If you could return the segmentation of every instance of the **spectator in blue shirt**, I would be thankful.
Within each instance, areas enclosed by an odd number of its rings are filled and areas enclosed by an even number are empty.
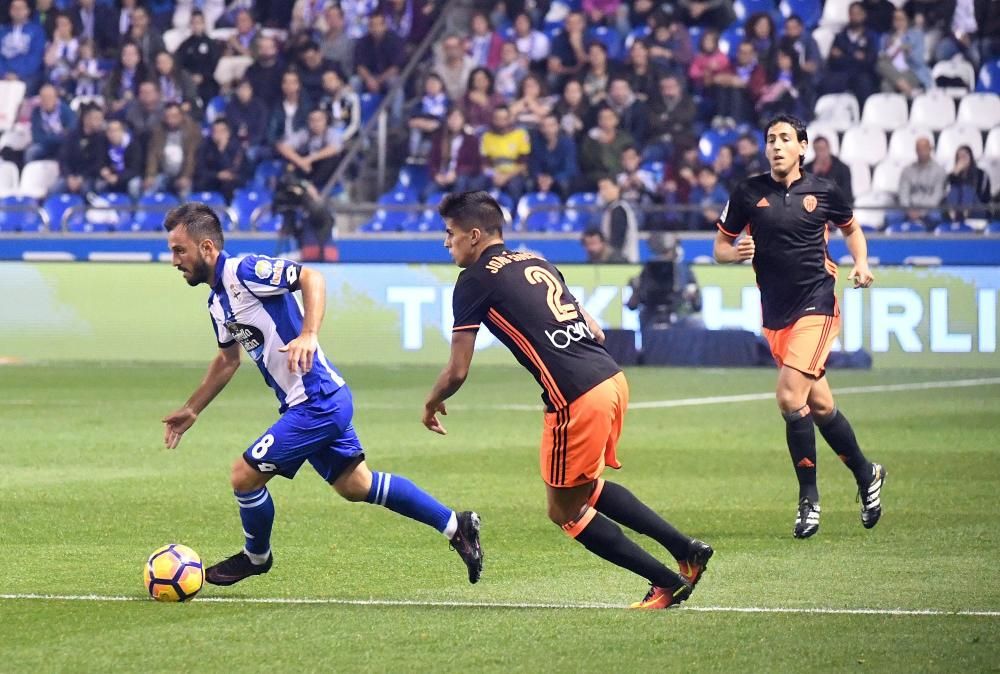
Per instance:
[[[709,166],[701,166],[697,173],[697,181],[690,193],[689,201],[690,205],[700,207],[700,209],[689,213],[688,227],[693,230],[707,230],[714,227],[723,206],[728,200],[728,193],[720,182],[714,170]]]
[[[575,143],[561,131],[559,119],[552,113],[542,119],[535,137],[532,141],[529,162],[530,173],[534,178],[534,189],[541,192],[554,192],[564,199],[570,193],[572,185],[578,174],[577,156]]]
[[[46,39],[44,31],[40,25],[29,21],[30,11],[28,4],[25,0],[13,0],[10,5],[10,13],[11,23],[0,27],[0,77],[9,80],[20,80],[26,82],[28,95],[32,95],[37,91],[42,79],[42,66]]]
[[[54,85],[44,84],[39,91],[39,103],[32,112],[31,120],[32,144],[26,149],[25,162],[46,159],[54,159],[58,154],[60,145],[64,142],[77,123],[77,117],[66,103],[60,100]]]

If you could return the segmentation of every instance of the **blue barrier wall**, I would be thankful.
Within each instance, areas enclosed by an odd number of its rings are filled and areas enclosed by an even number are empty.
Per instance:
[[[0,237],[0,260],[58,259],[84,261],[91,259],[101,260],[116,257],[154,261],[167,252],[164,237],[103,236],[58,236],[40,237],[6,235]],[[873,237],[869,239],[870,256],[878,259],[880,264],[907,264],[911,258],[939,258],[943,265],[1000,265],[1000,237],[970,235],[965,237],[937,237],[929,236],[910,238]],[[449,263],[450,259],[439,238],[404,239],[391,237],[377,238],[344,238],[337,242],[341,262],[380,262]],[[532,249],[556,263],[581,263],[586,261],[581,245],[576,238],[533,238],[511,236],[507,243],[514,248]],[[284,253],[274,237],[228,237],[226,247],[233,254],[254,252],[266,254]],[[693,260],[702,256],[711,256],[712,238],[702,234],[686,236],[682,232],[681,237],[687,260]],[[830,256],[837,261],[848,253],[842,240],[835,239],[830,242]],[[641,252],[644,260],[650,252],[643,241]]]

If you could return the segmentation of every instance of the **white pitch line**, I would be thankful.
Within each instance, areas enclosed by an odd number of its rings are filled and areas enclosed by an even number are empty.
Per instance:
[[[961,388],[996,385],[1000,384],[1000,377],[981,378],[848,387],[834,389],[834,396],[858,394]],[[645,409],[656,409],[772,400],[775,395],[773,391],[757,393],[631,402],[628,410]],[[537,412],[543,409],[540,404],[507,404],[478,406],[458,404],[449,407],[455,411],[487,410]],[[397,403],[376,403],[360,403],[361,410],[413,410],[413,405],[401,405]],[[43,403],[40,401],[29,399],[0,400],[0,405],[17,406],[31,406]],[[93,401],[57,401],[55,405],[94,405]],[[217,407],[229,404],[243,406],[245,403],[222,400],[212,404]],[[172,401],[163,401],[166,405]],[[43,404],[54,404],[47,401]]]
[[[1000,377],[981,378],[879,385],[834,388],[834,396],[857,394],[943,389],[983,386],[1000,384]],[[730,395],[633,402],[629,403],[629,410],[642,409],[654,409],[709,405],[769,400],[774,398],[774,391],[767,392]],[[510,411],[539,411],[540,405],[511,404],[494,406],[490,409]]]
[[[205,597],[197,599],[199,603],[286,605],[333,605],[389,607],[474,608],[504,609],[623,610],[625,606],[603,603],[537,603],[369,599],[315,598],[284,598]],[[952,611],[937,609],[814,608],[770,607],[682,606],[683,611],[719,613],[804,614],[838,615],[942,616],[1000,617],[1000,611],[976,611],[968,610]],[[30,594],[0,594],[0,600],[115,602],[151,601],[146,597],[134,596],[70,595]]]

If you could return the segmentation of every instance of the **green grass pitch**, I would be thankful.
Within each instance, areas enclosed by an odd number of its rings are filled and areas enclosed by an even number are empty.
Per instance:
[[[345,367],[356,401],[356,422],[373,468],[406,475],[452,506],[481,512],[486,560],[482,582],[470,587],[460,561],[438,534],[378,507],[342,502],[306,465],[294,482],[271,481],[277,514],[273,544],[276,562],[271,573],[230,588],[209,587],[189,605],[166,605],[143,599],[140,568],[148,552],[167,542],[193,546],[208,564],[236,551],[242,542],[237,512],[227,481],[230,463],[276,417],[275,401],[248,363],[175,451],[163,450],[161,417],[183,401],[203,374],[193,365],[34,364],[0,367],[0,651],[3,672],[90,671],[533,671],[572,672],[693,671],[998,671],[1000,615],[773,613],[696,609],[728,608],[1000,611],[997,487],[1000,482],[1000,385],[855,393],[838,399],[869,455],[888,466],[884,520],[871,532],[861,528],[851,476],[819,438],[822,525],[818,536],[804,542],[791,539],[796,492],[780,418],[771,400],[630,410],[620,451],[624,469],[612,474],[684,531],[710,542],[718,552],[686,609],[644,613],[581,604],[628,605],[646,592],[643,581],[588,554],[547,521],[537,463],[540,414],[501,407],[537,402],[537,386],[516,366],[476,366],[445,419],[449,436],[434,436],[419,425],[422,401],[436,368]],[[633,402],[767,392],[774,386],[774,370],[629,370]],[[835,389],[997,376],[993,371],[899,370],[830,374]],[[250,603],[260,599],[411,600],[415,605]],[[129,597],[135,601],[30,599],[22,595]],[[498,604],[554,604],[563,608],[522,608]]]

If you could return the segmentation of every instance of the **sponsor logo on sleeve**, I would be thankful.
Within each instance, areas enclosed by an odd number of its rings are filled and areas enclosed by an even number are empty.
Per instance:
[[[268,260],[264,259],[259,259],[254,268],[255,275],[260,279],[267,279],[272,275],[273,267],[272,263]]]

